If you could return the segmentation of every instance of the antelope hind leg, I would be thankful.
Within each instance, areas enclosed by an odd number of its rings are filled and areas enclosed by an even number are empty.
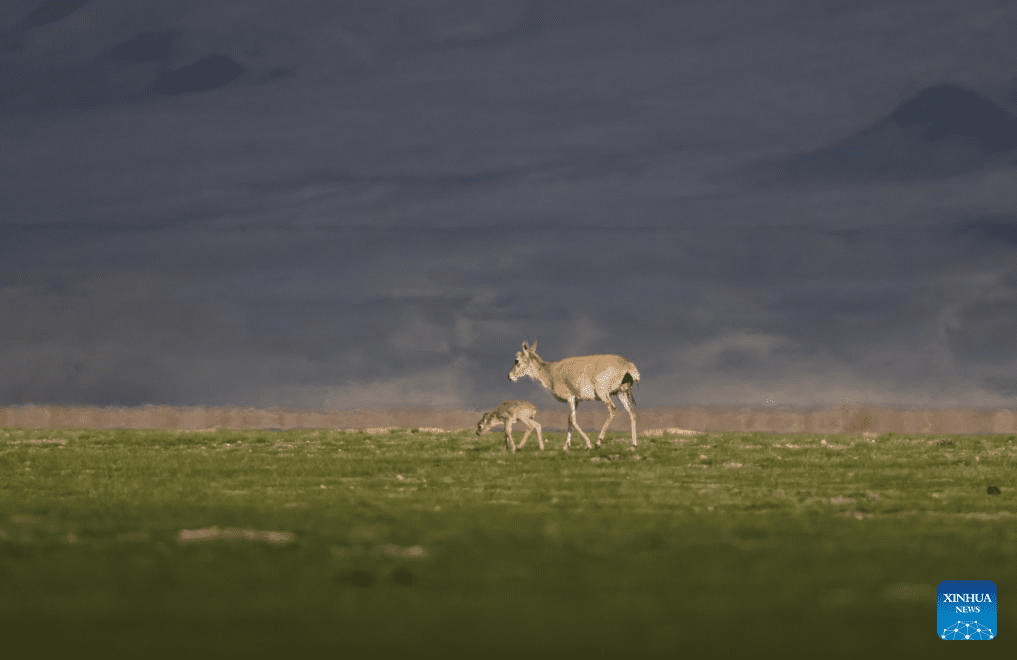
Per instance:
[[[603,439],[609,426],[615,415],[616,407],[611,399],[610,394],[606,394],[602,399],[607,407],[608,417],[605,423],[600,431],[596,445],[599,449],[602,445]]]

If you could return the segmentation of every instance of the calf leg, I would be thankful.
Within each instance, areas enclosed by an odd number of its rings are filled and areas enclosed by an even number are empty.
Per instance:
[[[531,418],[529,421],[533,428],[535,429],[538,439],[539,446],[541,451],[545,450],[544,449],[544,444],[542,438],[541,429],[541,425]]]
[[[506,449],[510,448],[513,453],[517,450],[513,440],[511,433],[511,429],[512,423],[509,419],[505,424]]]
[[[532,428],[527,428],[523,435],[522,439],[517,448],[521,451],[526,443],[526,442],[532,431]]]

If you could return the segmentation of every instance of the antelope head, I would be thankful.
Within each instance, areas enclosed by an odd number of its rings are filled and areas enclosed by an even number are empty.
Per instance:
[[[509,380],[513,382],[517,381],[520,377],[525,376],[535,377],[536,369],[536,347],[537,343],[535,340],[531,346],[528,346],[526,342],[522,342],[522,351],[517,352],[514,366],[508,375]]]
[[[486,412],[477,424],[476,435],[480,436],[488,431],[494,424],[494,412]]]

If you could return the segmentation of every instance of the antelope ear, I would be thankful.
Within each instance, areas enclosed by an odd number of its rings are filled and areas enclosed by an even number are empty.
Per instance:
[[[530,347],[530,351],[533,352],[535,352],[537,344],[537,341],[535,340]]]
[[[529,350],[529,348],[527,344],[528,343],[524,341],[523,343],[522,341],[522,348],[523,352],[525,352]]]

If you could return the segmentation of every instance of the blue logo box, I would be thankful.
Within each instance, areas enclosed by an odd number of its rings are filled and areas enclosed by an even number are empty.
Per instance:
[[[982,580],[944,580],[939,584],[937,592],[937,636],[944,640],[993,640],[997,635],[997,587],[992,581]]]

